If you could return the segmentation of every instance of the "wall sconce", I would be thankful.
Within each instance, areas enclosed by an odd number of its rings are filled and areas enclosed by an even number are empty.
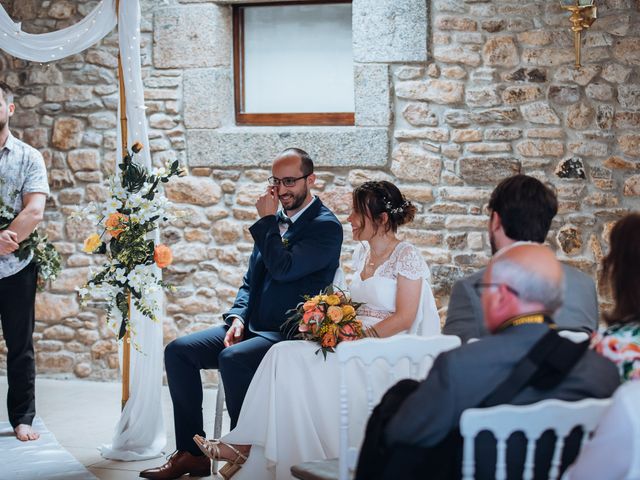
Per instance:
[[[589,28],[597,18],[597,8],[595,4],[595,0],[560,0],[561,7],[566,10],[570,11],[571,15],[569,19],[572,25],[571,29],[574,33],[574,44],[576,59],[575,64],[576,68],[581,68],[581,34],[582,30]]]

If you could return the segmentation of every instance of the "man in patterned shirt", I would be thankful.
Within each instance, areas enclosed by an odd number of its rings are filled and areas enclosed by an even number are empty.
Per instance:
[[[22,441],[35,440],[40,436],[31,426],[35,413],[35,366],[32,334],[35,320],[34,309],[37,275],[37,269],[29,257],[21,261],[14,254],[20,243],[30,235],[42,219],[46,200],[49,193],[46,168],[41,154],[35,149],[15,138],[9,130],[9,119],[15,111],[12,90],[0,81],[0,209],[11,210],[18,214],[6,229],[0,231],[0,318],[7,349],[8,407],[9,419],[17,438]]]

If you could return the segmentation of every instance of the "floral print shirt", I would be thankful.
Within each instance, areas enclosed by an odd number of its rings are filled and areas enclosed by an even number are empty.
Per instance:
[[[636,380],[640,380],[640,320],[634,322],[609,326],[608,328],[602,329],[593,336],[591,344],[592,348],[598,353],[613,361],[618,367],[621,378],[621,381]]]

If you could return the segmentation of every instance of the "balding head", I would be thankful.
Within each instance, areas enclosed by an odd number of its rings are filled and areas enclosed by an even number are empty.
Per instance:
[[[563,270],[555,255],[548,247],[537,244],[521,244],[513,247],[495,256],[490,263],[485,273],[484,282],[498,285],[484,290],[482,301],[486,326],[490,331],[494,331],[507,320],[516,316],[536,312],[544,312],[551,315],[562,305],[563,295]]]

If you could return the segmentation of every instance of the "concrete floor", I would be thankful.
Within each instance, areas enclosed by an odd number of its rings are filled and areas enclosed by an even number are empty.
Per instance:
[[[102,444],[111,443],[114,427],[118,420],[120,412],[121,384],[115,383],[108,383],[73,380],[36,379],[36,394],[37,414],[57,439],[59,443],[101,480],[130,480],[139,478],[138,474],[141,470],[161,465],[165,461],[164,457],[152,460],[133,462],[124,462],[108,460],[101,457],[98,449]],[[172,408],[168,388],[163,386],[162,393],[163,410],[167,434],[166,454],[172,453],[175,448]],[[206,389],[204,396],[204,405],[205,429],[211,436],[213,429],[216,389]],[[0,382],[0,402],[3,406],[0,415],[0,420],[7,421],[7,414],[5,404],[7,390],[6,377],[1,377]],[[222,432],[228,431],[228,416],[225,415],[225,424]],[[46,478],[44,471],[42,477]]]

